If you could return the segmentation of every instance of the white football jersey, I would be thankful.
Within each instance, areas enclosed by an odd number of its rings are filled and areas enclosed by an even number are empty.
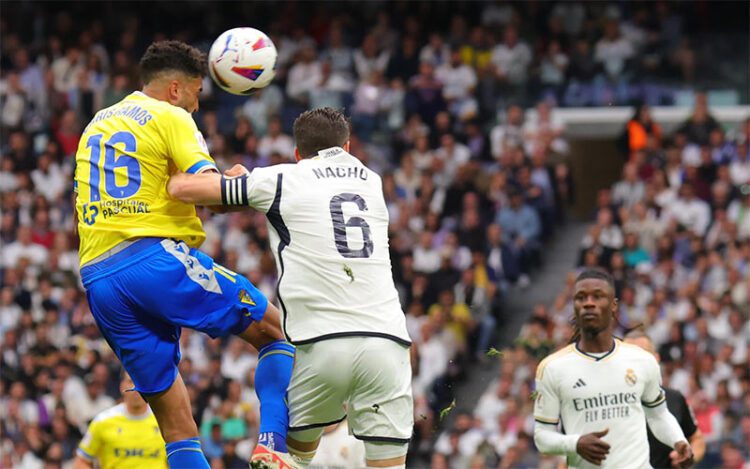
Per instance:
[[[568,468],[650,468],[646,422],[643,406],[654,407],[665,402],[665,395],[661,387],[661,377],[659,365],[653,356],[639,347],[615,339],[612,350],[600,357],[589,355],[579,350],[575,344],[569,345],[547,357],[537,366],[536,387],[537,393],[534,410],[535,421],[551,424],[560,423],[565,433],[579,435],[609,429],[608,434],[602,438],[612,447],[601,466],[592,465],[577,454],[568,456]]]
[[[295,163],[254,169],[249,177],[247,192],[250,206],[266,213],[269,227],[269,237],[279,273],[278,294],[284,318],[284,327],[288,340],[296,345],[332,338],[348,336],[374,336],[388,338],[406,345],[410,344],[403,313],[393,279],[389,253],[388,234],[389,217],[379,176],[341,148],[334,147],[319,152],[317,156]]]

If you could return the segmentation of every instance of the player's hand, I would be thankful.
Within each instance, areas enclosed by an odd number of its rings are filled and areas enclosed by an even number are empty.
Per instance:
[[[598,432],[594,432],[582,435],[578,440],[576,447],[577,453],[583,457],[587,461],[594,464],[599,465],[606,459],[610,449],[610,445],[602,439],[610,430],[606,429]]]
[[[244,166],[240,164],[235,164],[233,167],[225,171],[224,170],[224,175],[230,177],[235,177],[250,173],[250,171]]]
[[[675,444],[674,450],[670,454],[671,463],[673,468],[687,468],[693,466],[693,451],[689,444],[685,441],[682,441]]]

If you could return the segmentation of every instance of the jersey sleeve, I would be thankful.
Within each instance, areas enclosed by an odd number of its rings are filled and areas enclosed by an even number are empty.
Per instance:
[[[98,421],[92,421],[78,447],[77,454],[90,461],[94,461],[96,459],[101,447],[101,427]]]
[[[165,113],[164,137],[166,142],[168,154],[180,171],[188,173],[198,173],[210,169],[216,169],[216,164],[209,154],[205,140],[189,113],[178,108]]]
[[[661,375],[661,371],[658,363],[654,357],[649,354],[646,358],[646,380],[642,397],[642,405],[649,408],[655,407],[665,402],[666,398],[665,392],[662,388]]]
[[[555,384],[552,370],[550,370],[547,362],[543,361],[538,367],[536,377],[536,394],[534,400],[534,420],[540,423],[555,425],[559,423],[560,413],[560,397]]]
[[[280,200],[280,193],[283,181],[283,174],[272,166],[265,168],[257,168],[252,171],[248,178],[247,194],[249,206],[264,213],[268,212],[276,199],[278,190]]]

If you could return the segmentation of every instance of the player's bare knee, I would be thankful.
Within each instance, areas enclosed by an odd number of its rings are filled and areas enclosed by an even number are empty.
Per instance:
[[[401,456],[403,457],[399,457],[382,460],[369,460],[369,458],[366,462],[367,468],[376,468],[399,469],[404,469],[406,461],[406,456]]]
[[[403,467],[406,461],[406,455],[408,451],[408,443],[399,443],[364,441],[367,467],[381,467],[386,468],[399,467]]]
[[[320,429],[311,429],[309,430],[300,432],[296,432],[296,436],[288,435],[287,436],[286,444],[290,454],[296,457],[301,464],[301,467],[307,467],[312,461],[315,455],[320,442]]]
[[[301,441],[297,440],[291,436],[287,436],[287,440],[286,441],[289,448],[299,452],[312,452],[316,451],[318,447],[320,442],[320,437],[313,441]]]
[[[280,311],[272,305],[270,303],[261,321],[254,322],[244,331],[237,335],[257,349],[259,349],[272,342],[285,339],[280,320]]]

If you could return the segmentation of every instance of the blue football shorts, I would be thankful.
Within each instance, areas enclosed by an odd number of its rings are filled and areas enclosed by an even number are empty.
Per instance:
[[[102,334],[132,378],[136,389],[146,396],[167,390],[177,377],[180,354],[179,340],[182,326],[203,332],[214,338],[242,333],[252,322],[262,320],[269,300],[245,278],[215,263],[209,256],[178,241],[160,238],[142,238],[108,258],[82,267],[81,274],[90,308]]]

